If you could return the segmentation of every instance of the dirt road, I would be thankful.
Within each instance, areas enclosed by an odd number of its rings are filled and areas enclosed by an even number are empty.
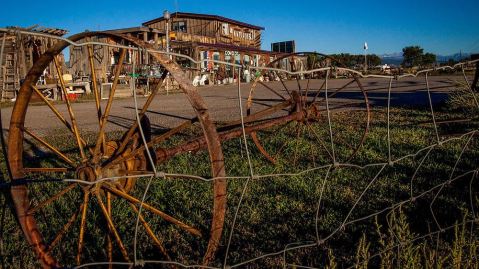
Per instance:
[[[173,94],[169,95],[159,95],[150,107],[148,115],[152,123],[152,127],[157,129],[170,128],[180,122],[194,117],[194,112],[184,94]],[[225,85],[221,86],[208,86],[197,88],[207,102],[211,115],[215,121],[223,121],[239,119],[238,89],[237,85]],[[424,77],[417,78],[406,78],[399,81],[393,81],[392,97],[391,104],[395,106],[428,106],[428,98]],[[39,133],[44,134],[51,130],[64,127],[46,105],[35,105],[28,108],[26,120],[26,126]],[[135,119],[133,98],[115,100],[112,108],[108,130],[118,130],[125,127],[129,127]],[[430,86],[433,102],[437,104],[444,101],[448,92],[453,91],[457,82],[464,82],[463,78],[459,76],[435,76],[430,78]],[[375,106],[383,106],[387,104],[387,89],[390,81],[386,79],[360,79],[361,83],[366,90],[371,104]],[[73,104],[73,109],[81,130],[96,131],[98,127],[95,110],[95,105],[92,101]],[[336,108],[362,102],[364,98],[357,85],[354,83],[330,100],[331,107]],[[267,106],[281,99],[263,86],[258,84],[255,93],[256,104]],[[335,79],[328,81],[328,92],[333,92],[350,81],[349,79]],[[309,87],[309,95],[312,99],[324,81],[321,80],[311,80]],[[280,82],[267,82],[267,86],[274,89],[282,95],[287,97],[287,93]],[[8,129],[8,125],[12,108],[2,108],[3,128]],[[244,103],[251,88],[251,84],[241,84],[241,95]],[[290,90],[299,90],[297,81],[288,81],[285,86]],[[66,119],[68,114],[64,104],[55,104]],[[141,96],[138,100],[140,109],[147,98]],[[303,92],[307,87],[307,81],[302,81],[301,86]],[[106,106],[106,101],[102,101],[102,106]]]

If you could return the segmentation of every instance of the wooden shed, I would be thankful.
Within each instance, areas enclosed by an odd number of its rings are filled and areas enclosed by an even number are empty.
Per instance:
[[[36,33],[43,33],[56,36],[64,36],[68,31],[63,29],[34,26],[29,28],[9,27],[12,31],[0,37],[0,47],[3,43],[3,59],[0,65],[0,80],[1,100],[15,100],[16,94],[20,87],[21,82],[33,64],[39,57],[43,53],[54,44],[57,40],[53,38],[29,35],[22,34],[16,30],[30,31]],[[44,73],[41,80],[45,80],[53,73],[54,67],[50,66]],[[64,60],[61,56],[60,62],[64,65]]]

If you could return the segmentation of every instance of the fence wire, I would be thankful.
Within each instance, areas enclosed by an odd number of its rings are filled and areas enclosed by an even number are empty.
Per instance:
[[[86,263],[73,268],[94,268],[100,266],[114,265],[120,267],[155,265],[174,266],[185,268],[232,268],[254,266],[255,262],[273,257],[281,257],[283,268],[315,268],[319,267],[288,262],[288,254],[296,250],[325,247],[332,238],[345,231],[347,227],[369,220],[386,213],[390,214],[403,207],[429,195],[434,195],[428,207],[434,220],[434,229],[423,235],[419,235],[376,253],[371,254],[368,261],[378,257],[384,252],[435,236],[439,236],[461,225],[470,224],[472,233],[473,226],[479,221],[475,213],[474,180],[478,177],[479,169],[476,162],[476,167],[457,175],[458,168],[472,142],[477,136],[479,129],[465,132],[453,137],[445,138],[440,135],[430,87],[430,72],[460,70],[476,107],[476,116],[479,109],[479,104],[463,67],[479,62],[475,60],[456,64],[452,66],[443,66],[400,75],[380,75],[364,74],[356,70],[334,66],[301,71],[292,71],[276,68],[250,66],[248,68],[262,72],[275,72],[291,76],[300,76],[316,74],[324,74],[324,86],[329,144],[332,157],[329,163],[295,172],[277,173],[262,173],[255,171],[248,136],[246,130],[245,115],[241,83],[239,77],[237,84],[238,115],[242,131],[241,152],[245,152],[248,171],[248,175],[229,175],[225,177],[215,177],[207,178],[199,175],[172,173],[168,171],[157,171],[157,167],[149,150],[146,150],[148,163],[154,170],[145,174],[102,178],[95,181],[81,180],[77,178],[65,179],[24,180],[1,183],[0,188],[5,189],[20,185],[41,184],[51,182],[60,184],[75,183],[85,186],[93,186],[106,182],[116,182],[123,179],[138,179],[146,182],[136,218],[133,245],[133,260],[129,262],[118,261]],[[141,216],[146,200],[150,193],[150,185],[155,181],[174,178],[189,179],[204,182],[213,182],[217,180],[240,180],[243,185],[237,204],[229,204],[229,210],[233,212],[232,223],[228,232],[222,235],[226,240],[225,251],[221,266],[214,267],[198,264],[194,265],[184,264],[180,262],[164,260],[141,260],[137,245],[141,243],[138,234]],[[234,240],[239,213],[244,210],[244,199],[250,189],[251,182],[272,179],[294,178],[307,175],[317,175],[324,173],[324,176],[317,186],[319,190],[319,198],[315,206],[314,231],[316,239],[309,241],[291,242],[282,249],[254,257],[247,257],[242,261],[232,264],[230,260],[230,253]],[[387,120],[387,148],[386,161],[366,164],[350,162],[342,163],[336,156],[335,146],[340,142],[334,141],[334,128],[331,118],[336,111],[331,107],[328,91],[331,72],[343,72],[363,78],[374,78],[388,81],[386,114]],[[435,142],[407,155],[397,157],[393,157],[394,151],[391,130],[391,106],[393,83],[405,78],[424,76],[428,100],[427,107],[430,113],[434,130],[433,138]],[[376,171],[354,201],[339,225],[329,235],[319,230],[324,206],[323,196],[333,175],[347,168],[371,171]],[[394,203],[365,215],[352,219],[354,214],[374,185],[387,169],[392,169],[402,161],[415,161],[419,156],[420,158],[409,181],[408,198]],[[437,217],[434,209],[438,199],[446,187],[469,176],[469,201],[472,218],[463,220],[451,226],[443,227]],[[426,161],[436,149],[452,143],[462,143],[461,150],[447,179],[425,190],[419,191],[415,189],[415,182]],[[140,51],[145,49],[140,48],[96,42],[73,42],[67,39],[40,33],[0,28],[0,32],[21,34],[52,38],[65,41],[74,46],[98,45]],[[197,61],[188,56],[159,50],[146,49],[150,53],[170,55],[187,59],[197,65],[210,62],[227,65],[241,73],[245,66],[208,59]],[[136,90],[133,90],[133,97],[136,123],[140,132],[142,143],[145,149],[149,147],[141,121],[140,109]]]

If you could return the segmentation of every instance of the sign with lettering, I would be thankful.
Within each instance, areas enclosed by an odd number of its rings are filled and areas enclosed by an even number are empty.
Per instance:
[[[255,40],[256,36],[255,32],[251,30],[246,29],[232,26],[227,23],[223,23],[222,26],[221,32],[223,36],[227,36],[236,39],[252,40],[251,41]]]
[[[225,51],[225,56],[236,56],[240,55],[240,53],[236,51]]]

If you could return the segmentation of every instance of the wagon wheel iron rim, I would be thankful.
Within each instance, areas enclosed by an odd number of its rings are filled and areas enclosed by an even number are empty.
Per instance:
[[[74,119],[72,106],[66,101],[70,117],[69,122],[43,95],[39,96],[51,109],[57,117],[74,135],[81,160],[79,164],[51,145],[40,136],[25,127],[26,113],[33,95],[41,93],[35,87],[36,83],[43,71],[51,62],[55,63],[63,91],[65,87],[61,77],[56,56],[71,44],[65,41],[58,41],[38,59],[28,73],[22,85],[12,112],[8,142],[8,159],[13,181],[21,181],[27,173],[52,173],[73,170],[79,178],[88,181],[94,181],[104,176],[115,176],[114,169],[123,171],[120,176],[124,177],[139,170],[145,173],[147,164],[145,153],[140,153],[110,165],[108,169],[103,167],[101,159],[108,158],[115,160],[121,159],[122,155],[141,150],[141,143],[137,125],[130,127],[130,131],[123,136],[135,144],[123,142],[106,141],[102,124],[106,125],[108,114],[108,108],[113,99],[109,100],[104,112],[98,102],[98,92],[94,89],[98,115],[99,131],[95,147],[88,148],[79,131],[79,125]],[[201,261],[205,265],[210,264],[214,259],[222,234],[226,209],[226,187],[224,159],[216,128],[209,115],[207,106],[187,77],[182,68],[163,54],[151,53],[152,57],[174,77],[196,114],[196,120],[200,125],[206,144],[211,170],[213,195],[212,216],[206,250]],[[107,226],[104,234],[108,234],[109,248],[111,248],[111,241],[118,246],[126,261],[130,261],[111,217],[111,197],[116,196],[128,201],[134,210],[138,210],[139,199],[127,194],[135,183],[129,179],[114,184],[107,182],[103,185],[96,183],[91,187],[78,184],[71,184],[42,203],[47,204],[64,195],[79,185],[83,188],[83,201],[78,211],[72,215],[63,228],[69,228],[80,219],[80,231],[76,261],[81,262],[83,230],[89,203],[96,196],[99,209],[104,215]],[[51,250],[37,224],[35,213],[30,201],[28,185],[16,185],[11,188],[11,193],[18,220],[28,243],[32,246],[42,266],[46,268],[59,267],[61,262],[52,255]],[[59,168],[27,168],[24,164],[24,140],[27,135],[34,138],[39,144],[53,152],[56,157],[65,163],[71,165],[71,169]],[[125,41],[143,49],[152,49],[151,45],[127,36],[101,32],[86,32],[68,38],[73,42],[97,36],[107,37]],[[142,207],[159,215],[190,233],[198,235],[199,231],[145,203]],[[64,234],[62,229],[51,243],[58,244]],[[147,228],[144,218],[140,215],[140,222]],[[126,50],[122,49],[122,57],[126,55]],[[116,84],[119,76],[119,72],[115,77]]]
[[[299,132],[309,132],[312,136],[316,137],[317,141],[329,156],[336,162],[338,162],[338,157],[333,155],[330,148],[328,151],[328,145],[331,144],[329,139],[325,137],[325,142],[311,127],[311,120],[314,121],[320,117],[326,118],[327,111],[321,111],[319,103],[325,103],[326,98],[320,96],[321,91],[324,95],[325,79],[315,93],[310,87],[310,81],[319,75],[323,74],[325,78],[330,75],[329,71],[315,72],[308,72],[306,71],[327,67],[331,70],[336,66],[341,67],[346,67],[340,61],[331,56],[315,52],[300,52],[296,53],[286,54],[269,63],[267,67],[280,70],[290,70],[296,72],[303,71],[301,74],[292,76],[292,80],[297,82],[286,83],[281,74],[276,71],[264,70],[254,81],[251,87],[246,107],[248,117],[271,109],[258,109],[261,111],[253,111],[253,107],[257,101],[255,99],[258,89],[258,85],[262,86],[264,90],[274,94],[277,99],[277,105],[272,105],[272,107],[281,106],[282,103],[291,105],[285,109],[290,114],[296,112],[301,112],[297,121],[305,123],[306,126]],[[365,142],[370,127],[371,115],[371,110],[367,92],[363,86],[358,75],[353,73],[351,81],[348,82],[332,92],[328,92],[328,99],[342,92],[351,85],[354,84],[360,92],[362,96],[362,105],[366,115],[362,125],[363,125],[359,141],[354,145],[348,145],[350,154],[341,158],[341,161],[349,162],[356,156]],[[254,144],[261,154],[270,162],[275,164],[278,157],[284,149],[284,145],[279,148],[276,152],[269,152],[266,146],[261,140],[257,132],[251,132],[250,135]],[[308,57],[308,65],[310,56],[323,58],[323,66],[315,64],[314,61],[312,66],[305,66],[309,69],[298,70],[294,58]],[[283,94],[273,87],[259,79],[265,75],[271,75],[281,82],[280,83]],[[289,59],[290,66],[280,66],[285,59]],[[297,135],[291,134],[292,137],[297,139],[301,134]],[[313,98],[308,97],[313,94]]]

